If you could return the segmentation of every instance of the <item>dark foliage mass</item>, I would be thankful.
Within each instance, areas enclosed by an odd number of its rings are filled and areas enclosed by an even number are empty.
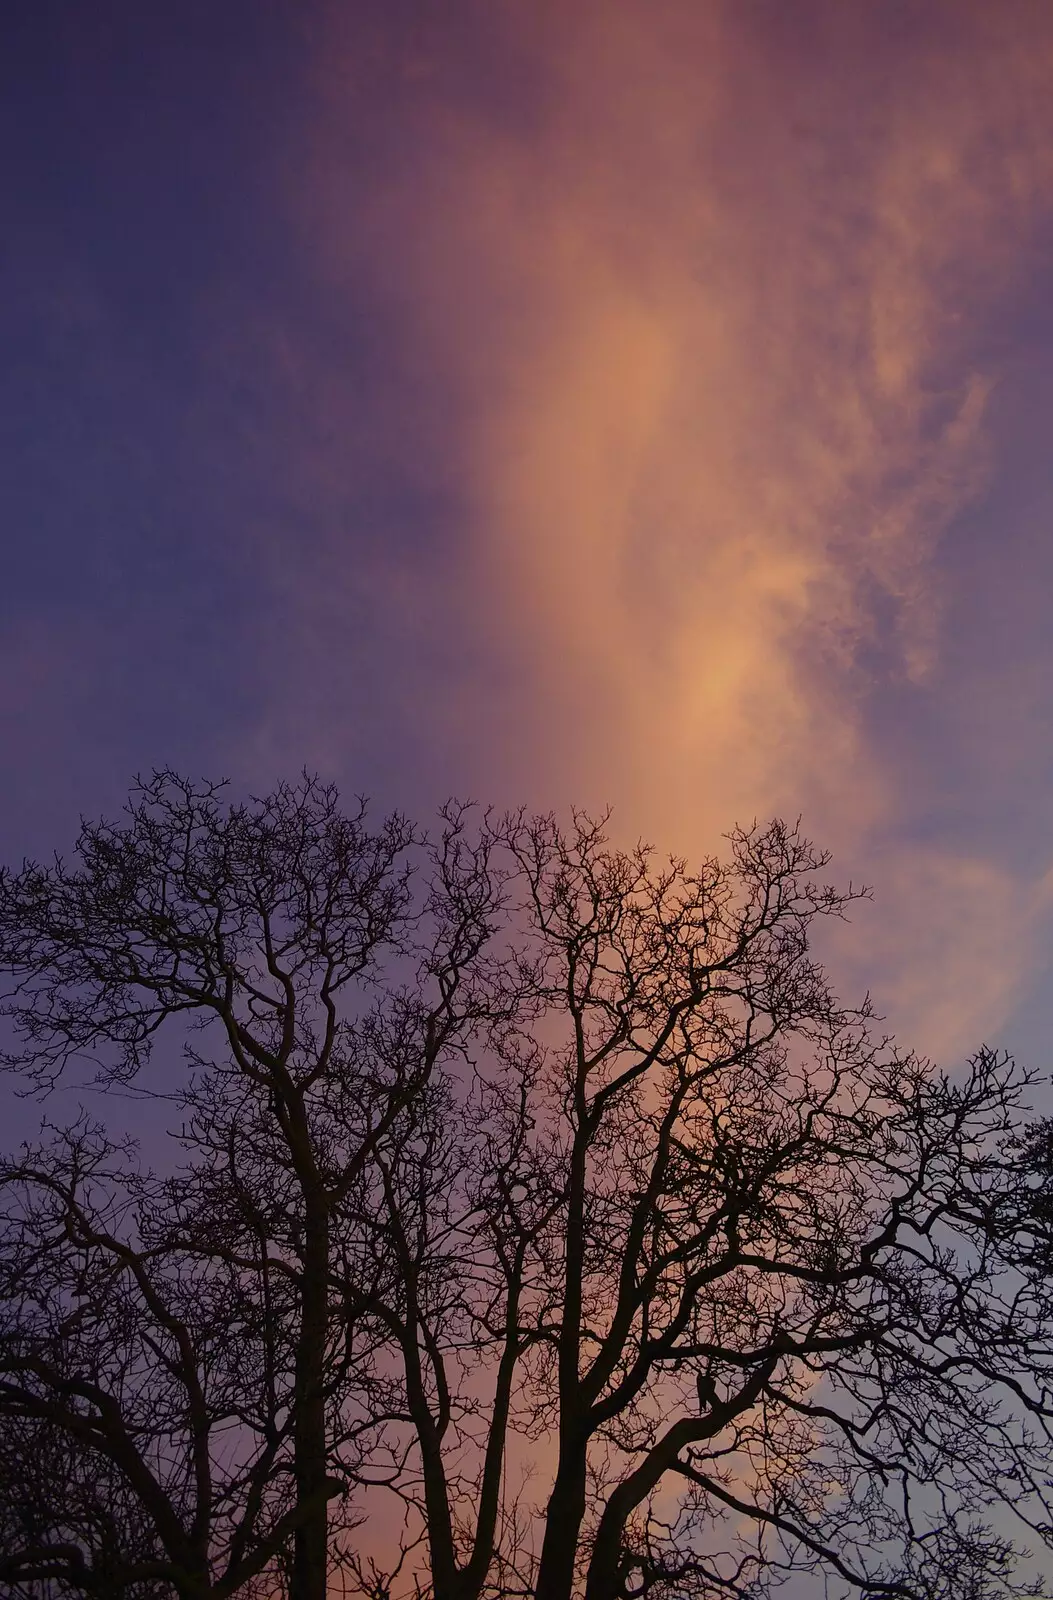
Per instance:
[[[169,1098],[172,1155],[158,1172],[112,1130],[83,1114],[0,1166],[0,1592],[25,1600],[286,1595],[566,1600],[756,1600],[775,1591],[898,1600],[985,1600],[1045,1593],[1016,1540],[1048,1536],[1050,1372],[1048,1140],[1021,1120],[1025,1077],[988,1050],[950,1079],[874,1033],[869,1009],[842,1006],[809,949],[815,925],[855,899],[821,882],[827,859],[787,825],[734,832],[725,858],[688,864],[610,845],[599,822],[446,809],[430,838],[396,816],[379,825],[311,779],[244,806],[164,772],[136,791],[121,823],[84,826],[74,859],[0,875],[0,946],[13,1070],[40,1090],[75,1077]]]

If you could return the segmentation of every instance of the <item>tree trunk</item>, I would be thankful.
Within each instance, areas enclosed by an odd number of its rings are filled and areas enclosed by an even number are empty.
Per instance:
[[[297,1344],[295,1371],[294,1466],[298,1505],[310,1508],[294,1533],[290,1600],[326,1600],[328,1540],[327,1490],[327,1462],[324,1377],[328,1316],[329,1219],[324,1204],[310,1199],[305,1208],[305,1229],[302,1274],[301,1322]]]
[[[574,1580],[577,1549],[586,1503],[586,1462],[584,1445],[576,1440],[573,1445],[561,1448],[559,1465],[546,1513],[544,1537],[534,1600],[570,1600]]]
[[[626,1522],[633,1509],[646,1496],[646,1490],[634,1492],[623,1484],[612,1495],[601,1517],[593,1545],[585,1591],[585,1600],[610,1600],[616,1591]]]

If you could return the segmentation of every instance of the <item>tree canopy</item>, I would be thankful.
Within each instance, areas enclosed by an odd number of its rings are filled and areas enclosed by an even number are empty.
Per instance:
[[[830,1594],[901,1600],[984,1600],[1045,1592],[1015,1545],[1022,1528],[1048,1533],[1050,1315],[1046,1280],[1022,1245],[1026,1162],[1007,1153],[1025,1128],[1027,1075],[988,1049],[948,1076],[880,1035],[869,1007],[842,1004],[811,950],[816,923],[844,914],[858,894],[826,883],[827,858],[790,825],[735,830],[723,855],[693,864],[611,844],[605,819],[496,814],[451,804],[429,835],[397,815],[373,825],[362,802],[345,812],[334,789],[309,778],[244,804],[164,771],[136,789],[120,822],[84,824],[74,857],[0,874],[0,945],[12,1070],[43,1090],[78,1074],[172,1100],[172,1159],[159,1171],[95,1117],[56,1127],[0,1167],[0,1580],[14,1596],[322,1597],[335,1586],[370,1597],[757,1600],[800,1574]]]

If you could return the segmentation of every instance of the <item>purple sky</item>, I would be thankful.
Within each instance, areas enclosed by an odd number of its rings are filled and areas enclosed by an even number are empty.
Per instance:
[[[1053,10],[1039,2],[797,0],[366,3],[37,0],[5,10],[0,53],[0,401],[4,783],[0,843],[7,860],[69,844],[78,814],[116,810],[134,772],[165,762],[259,790],[305,765],[423,815],[449,792],[548,806],[615,804],[620,829],[690,853],[754,814],[796,813],[877,896],[832,957],[910,1039],[952,1061],[987,1037],[1044,1064],[1050,964],[1053,512]]]

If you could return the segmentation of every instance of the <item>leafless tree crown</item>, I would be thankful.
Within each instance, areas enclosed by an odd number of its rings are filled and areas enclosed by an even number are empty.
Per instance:
[[[725,854],[697,866],[610,844],[604,819],[501,816],[451,804],[429,837],[396,816],[377,826],[310,777],[243,806],[166,771],[137,789],[120,824],[85,824],[74,859],[0,875],[0,967],[7,973],[8,1066],[44,1089],[77,1073],[172,1099],[173,1156],[161,1174],[94,1119],[54,1128],[0,1168],[0,1587],[23,1598],[284,1595],[565,1600],[758,1600],[774,1591],[905,1600],[989,1600],[1045,1593],[1018,1543],[1048,1535],[1049,1306],[1032,1143],[1021,1130],[1026,1076],[987,1049],[949,1078],[875,1033],[869,1006],[843,1006],[809,948],[817,919],[842,916],[857,894],[825,884],[826,857],[784,823],[733,832]]]

